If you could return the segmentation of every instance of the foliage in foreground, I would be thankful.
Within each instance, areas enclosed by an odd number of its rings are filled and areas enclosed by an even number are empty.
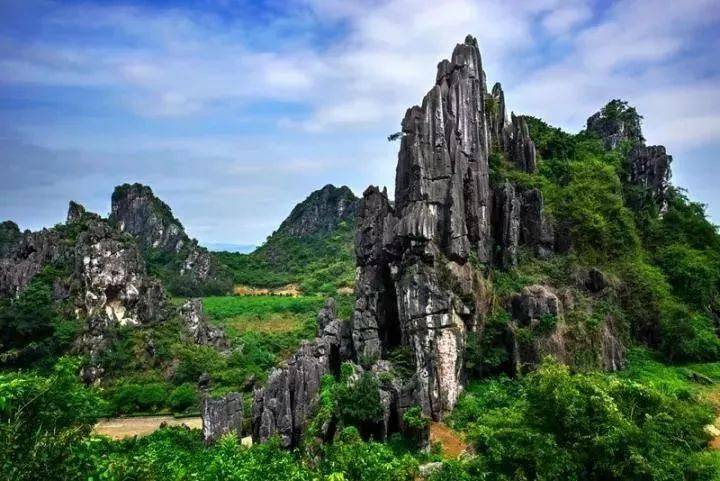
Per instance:
[[[483,473],[481,479],[496,480],[673,480],[677,479],[712,480],[720,476],[720,455],[706,451],[708,436],[702,428],[713,420],[712,410],[692,396],[688,391],[671,393],[626,377],[594,373],[571,375],[566,367],[547,361],[538,370],[520,381],[502,379],[482,381],[470,387],[453,414],[452,421],[455,428],[466,430],[479,455],[470,461],[449,466],[435,480],[472,479],[473,474]],[[635,372],[644,372],[643,364]]]

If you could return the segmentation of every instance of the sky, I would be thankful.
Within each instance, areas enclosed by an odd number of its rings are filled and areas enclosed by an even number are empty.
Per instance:
[[[147,0],[106,1],[0,0],[0,220],[10,219],[33,230],[63,222],[71,198],[97,213],[108,214],[113,186],[126,182],[145,182],[170,206],[192,236],[205,243],[261,244],[302,198],[326,184],[347,185],[359,196],[369,184],[393,187],[398,144],[386,141],[387,135],[397,131],[406,108],[418,103],[434,83],[436,66],[468,33],[477,37],[489,85],[501,81],[509,110],[539,117],[572,133],[582,129],[587,118],[613,97],[628,100],[644,117],[643,131],[649,144],[663,144],[673,156],[673,184],[687,188],[691,199],[704,203],[714,221],[720,223],[720,61],[720,0],[627,0],[618,2],[574,0],[266,0]]]

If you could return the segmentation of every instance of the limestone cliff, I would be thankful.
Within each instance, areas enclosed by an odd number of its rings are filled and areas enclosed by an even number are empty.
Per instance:
[[[515,264],[519,245],[527,245],[539,255],[550,256],[555,245],[552,224],[544,215],[542,195],[537,191],[520,189],[509,183],[494,190],[490,184],[488,159],[491,149],[499,149],[520,168],[531,173],[535,168],[535,149],[523,118],[513,116],[513,123],[506,122],[504,94],[498,84],[488,95],[477,41],[471,37],[455,47],[451,59],[440,62],[434,87],[428,92],[420,106],[409,107],[402,122],[402,140],[398,156],[394,206],[385,192],[371,186],[365,191],[357,209],[355,248],[357,262],[355,310],[347,327],[334,321],[331,335],[326,331],[312,343],[304,345],[285,367],[272,372],[266,388],[256,391],[254,406],[254,436],[259,441],[279,432],[286,447],[296,444],[308,418],[308,406],[315,406],[320,374],[331,372],[338,361],[353,361],[356,371],[382,378],[380,398],[384,413],[382,426],[366,426],[366,431],[381,437],[394,430],[403,429],[402,416],[405,410],[417,404],[426,416],[439,420],[454,407],[464,383],[464,356],[467,332],[481,330],[484,314],[478,267],[498,264],[505,267]],[[409,350],[413,370],[408,376],[398,376],[387,356],[399,349]],[[343,331],[348,328],[352,346],[345,347]]]
[[[89,213],[79,204],[70,202],[67,224],[36,232],[24,232],[9,254],[0,259],[0,296],[14,297],[20,294],[36,275],[46,267],[53,266],[59,273],[53,284],[54,297],[60,301],[67,301],[77,317],[84,321],[83,329],[74,346],[78,352],[88,355],[90,363],[83,368],[82,376],[88,382],[93,382],[103,374],[98,364],[99,355],[108,345],[113,327],[120,325],[138,325],[165,319],[167,315],[164,290],[158,281],[147,275],[144,261],[134,240],[114,228],[97,214]]]
[[[226,293],[232,289],[231,274],[208,250],[198,245],[197,241],[188,236],[179,220],[175,218],[169,206],[155,196],[150,187],[137,183],[117,186],[112,195],[112,206],[110,221],[120,230],[128,233],[136,239],[144,256],[156,274],[164,280],[168,288],[178,295],[193,295]]]
[[[626,157],[626,191],[628,203],[631,207],[638,209],[653,204],[663,211],[666,201],[666,194],[669,187],[671,157],[667,154],[664,146],[647,146],[642,133],[641,124],[642,118],[633,107],[622,101],[616,99],[609,102],[601,111],[594,114],[587,120],[586,132],[601,138],[606,149],[612,150],[621,146],[624,141],[629,147],[629,152]]]

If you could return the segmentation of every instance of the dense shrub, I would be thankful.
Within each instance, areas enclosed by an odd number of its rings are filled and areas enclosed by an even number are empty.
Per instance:
[[[0,374],[0,478],[15,481],[36,480],[73,479],[71,473],[78,461],[73,459],[73,451],[89,433],[101,404],[94,392],[81,385],[77,377],[80,363],[76,360],[66,358],[60,360],[46,376],[35,373],[20,373]]]
[[[173,411],[178,412],[186,411],[191,408],[198,408],[198,395],[197,390],[194,385],[189,383],[187,384],[183,384],[173,389],[168,398],[168,403]]]
[[[708,441],[702,427],[712,419],[712,412],[706,407],[678,398],[637,382],[594,374],[571,375],[565,367],[546,361],[539,370],[521,381],[489,381],[469,389],[458,405],[452,417],[455,427],[467,427],[475,443],[480,459],[464,468],[475,469],[482,465],[485,478],[491,480],[520,479],[586,480],[650,480],[681,479],[690,470],[694,470],[699,479],[715,479],[717,463],[697,456]]]
[[[359,375],[356,380],[352,364],[342,364],[341,378],[336,387],[335,398],[339,416],[346,426],[364,427],[373,425],[382,419],[382,408],[380,403],[378,379],[373,373],[366,371]]]
[[[66,320],[60,314],[61,304],[53,301],[53,281],[62,275],[60,271],[52,267],[46,267],[42,272],[36,275],[30,283],[16,299],[5,298],[0,300],[0,366],[27,366],[40,362],[51,364],[54,359],[65,350],[69,349],[80,328],[80,323],[76,320]]]

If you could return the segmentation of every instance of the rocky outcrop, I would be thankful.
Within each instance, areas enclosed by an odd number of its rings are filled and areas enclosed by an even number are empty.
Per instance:
[[[549,258],[559,247],[557,244],[557,237],[554,225],[551,220],[546,214],[544,208],[544,202],[542,192],[538,189],[530,189],[523,191],[521,197],[520,220],[520,244],[527,246],[532,249],[533,254],[541,258]]]
[[[104,221],[93,221],[78,235],[74,250],[75,268],[72,274],[76,316],[87,320],[82,334],[76,341],[76,348],[90,357],[90,364],[82,371],[85,382],[94,382],[103,372],[97,365],[101,352],[106,349],[111,339],[109,333],[114,326],[123,325],[135,326],[161,320],[166,318],[166,294],[159,281],[147,276],[143,259],[135,243],[125,237]]]
[[[636,145],[630,152],[628,160],[629,164],[628,181],[636,190],[630,201],[636,207],[642,207],[646,202],[651,202],[662,208],[666,202],[666,195],[669,185],[669,181],[671,173],[670,168],[672,157],[667,154],[664,146],[654,146]]]
[[[46,265],[53,264],[60,265],[72,262],[72,250],[65,241],[65,234],[55,229],[44,229],[37,232],[24,232],[14,247],[9,249],[8,256],[0,259],[0,297],[10,297],[17,296]]]
[[[291,358],[282,367],[273,369],[264,388],[255,389],[252,412],[252,433],[254,442],[262,442],[277,434],[283,446],[288,447],[297,445],[311,417],[317,410],[321,378],[326,374],[339,372],[342,352],[348,354],[350,347],[350,338],[348,326],[340,321],[329,316],[334,315],[334,302],[326,306],[319,317],[325,325],[313,341],[305,341]]]
[[[187,300],[179,309],[179,313],[180,317],[183,321],[185,331],[189,339],[196,344],[211,346],[220,350],[224,350],[228,348],[228,343],[225,337],[225,333],[222,329],[209,325],[205,315],[201,299],[196,298]]]
[[[296,237],[303,237],[318,234],[326,234],[333,231],[343,221],[352,222],[355,217],[359,200],[347,186],[338,187],[328,184],[321,189],[313,192],[302,202],[294,207],[287,219],[279,226],[278,233]]]
[[[497,251],[496,263],[506,269],[517,264],[517,253],[520,237],[521,196],[516,193],[515,185],[505,181],[503,185],[495,189],[494,224],[494,229],[496,245],[500,247]]]
[[[537,189],[524,190],[508,182],[506,182],[495,188],[495,201],[493,209],[493,227],[496,249],[495,264],[506,269],[517,264],[518,248],[525,245],[533,254],[541,258],[547,258],[554,252],[556,247],[555,230],[552,223],[545,213],[542,193]]]
[[[627,175],[626,184],[629,188],[626,193],[628,204],[635,209],[639,209],[649,204],[655,204],[662,212],[666,203],[666,194],[669,187],[671,156],[667,154],[664,146],[646,146],[641,127],[641,117],[633,107],[628,106],[627,102],[612,100],[599,112],[590,117],[587,122],[587,132],[597,136],[601,138],[606,149],[616,149],[623,141],[630,142],[630,151],[626,158],[627,168]]]
[[[500,83],[495,83],[486,103],[487,120],[491,138],[491,148],[501,152],[506,152],[507,137],[509,137],[507,113],[504,93]]]
[[[162,278],[177,295],[192,295],[227,292],[232,288],[232,281],[230,272],[216,260],[208,250],[199,246],[196,240],[189,238],[179,220],[175,218],[169,206],[155,196],[150,187],[138,183],[118,185],[112,195],[112,208],[110,220],[120,230],[128,233],[136,239],[142,252],[147,258],[156,257],[156,253],[163,253],[168,260],[161,270]]]
[[[515,372],[525,372],[536,367],[545,355],[551,355],[561,363],[567,360],[561,304],[556,294],[546,286],[538,285],[532,285],[524,288],[510,300],[510,309],[511,319],[509,327],[513,338],[513,361]]]
[[[11,221],[5,221],[0,224],[0,259],[6,258],[13,255],[20,242],[22,235],[17,224]]]
[[[85,321],[83,331],[76,340],[75,347],[78,352],[88,355],[90,362],[83,370],[82,375],[87,382],[94,382],[103,374],[98,362],[101,353],[110,344],[113,327],[120,325],[138,325],[166,319],[166,294],[160,283],[146,274],[145,263],[134,240],[118,231],[96,214],[87,212],[80,204],[70,202],[67,225],[23,234],[10,256],[0,259],[0,296],[17,296],[44,267],[52,266],[58,273],[53,282],[53,299],[70,301],[76,316]]]
[[[207,445],[216,441],[226,434],[231,433],[237,436],[238,440],[242,438],[243,409],[243,403],[242,394],[238,393],[230,393],[223,397],[216,399],[211,398],[207,394],[203,394],[201,409],[202,426],[203,440]]]
[[[154,249],[169,253],[179,253],[189,240],[180,221],[175,218],[169,206],[155,196],[151,188],[141,184],[124,184],[115,188],[111,200],[111,215],[110,219],[121,231],[126,232],[134,237],[143,251]]]
[[[594,114],[587,119],[586,128],[587,132],[600,138],[603,142],[605,148],[610,150],[615,149],[620,145],[622,141],[628,141],[632,143],[643,143],[645,139],[642,134],[641,127],[641,117],[634,108],[628,106],[627,102],[616,99],[609,102],[601,111]]]
[[[510,158],[519,169],[525,172],[532,173],[536,171],[537,167],[536,150],[535,145],[530,137],[528,125],[524,117],[511,115],[512,122],[510,139],[507,143],[507,148]]]
[[[382,194],[377,188],[371,186],[365,192],[358,210],[355,249],[358,268],[356,279],[356,304],[352,319],[352,335],[354,349],[358,357],[368,364],[379,358],[383,351],[382,347],[399,343],[400,331],[399,322],[397,318],[397,304],[391,278],[389,261],[392,257],[390,243],[393,237],[396,220],[385,190]]]

